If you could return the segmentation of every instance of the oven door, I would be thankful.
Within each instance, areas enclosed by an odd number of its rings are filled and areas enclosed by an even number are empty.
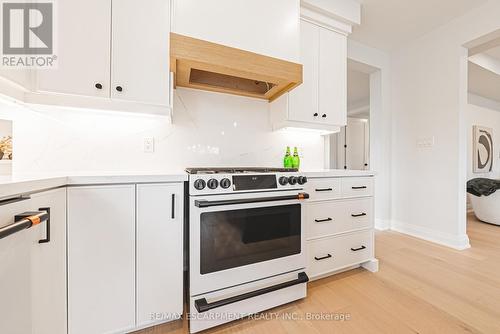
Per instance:
[[[305,220],[301,202],[308,195],[294,191],[282,191],[284,192],[221,195],[190,198],[190,294],[193,296],[305,268],[306,259],[304,253],[304,224]]]

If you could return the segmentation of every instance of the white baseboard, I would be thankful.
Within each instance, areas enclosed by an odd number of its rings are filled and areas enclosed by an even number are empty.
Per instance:
[[[407,234],[411,236],[442,245],[458,250],[462,250],[470,248],[469,238],[468,238],[467,234],[461,236],[445,233],[424,227],[392,220],[391,225],[391,230],[402,233]]]
[[[391,222],[390,220],[380,219],[375,219],[375,229],[382,231],[385,231],[390,229],[391,227]]]

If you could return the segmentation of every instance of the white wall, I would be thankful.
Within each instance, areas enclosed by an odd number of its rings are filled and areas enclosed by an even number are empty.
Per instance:
[[[470,41],[500,28],[498,17],[500,10],[500,1],[491,1],[484,5],[397,50],[392,55],[392,109],[393,115],[392,130],[392,228],[456,248],[465,248],[469,246],[468,238],[466,234],[466,199],[465,184],[466,180],[467,130],[465,119],[467,95],[467,51],[461,46]],[[435,137],[435,145],[430,148],[418,148],[416,142],[420,137]]]
[[[13,169],[15,174],[54,173],[148,172],[162,172],[182,170],[189,166],[225,166],[229,165],[270,166],[281,166],[286,145],[298,146],[303,170],[324,168],[324,141],[320,135],[301,132],[271,132],[267,102],[249,98],[190,90],[178,89],[176,93],[173,125],[166,124],[164,118],[97,111],[60,109],[43,107],[36,110],[10,103],[1,103],[0,108],[0,118],[14,119],[14,149],[16,153]],[[156,153],[143,153],[143,138],[147,136],[154,136],[156,140]]]
[[[467,141],[467,179],[478,178],[476,177],[500,178],[500,111],[486,108],[472,104],[467,104],[466,113]],[[473,173],[473,126],[475,125],[488,127],[493,129],[493,171],[488,173],[483,173],[479,174]]]
[[[377,49],[372,48],[348,39],[348,58],[360,63],[368,65],[379,70],[370,74],[370,169],[376,172],[375,197],[375,226],[379,229],[389,229],[391,220],[391,116],[392,112],[391,99],[391,72],[392,72],[389,55]]]

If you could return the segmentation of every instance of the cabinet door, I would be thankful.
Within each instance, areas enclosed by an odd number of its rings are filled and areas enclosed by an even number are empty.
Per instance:
[[[170,1],[166,0],[113,0],[112,23],[112,81],[111,98],[168,106],[171,102],[170,97],[169,42],[170,26]]]
[[[69,334],[93,334],[123,332],[135,327],[135,185],[118,185],[116,186],[102,186],[74,187],[68,189],[68,322]]]
[[[110,77],[110,40],[111,18],[111,0],[66,0],[57,2],[57,12],[61,14],[57,16],[57,26],[55,39],[57,43],[56,54],[58,58],[58,69],[42,70],[37,71],[37,91],[83,95],[88,96],[109,97],[110,91],[109,81]]]
[[[294,121],[315,122],[319,122],[320,118],[318,112],[318,86],[319,60],[318,56],[319,48],[319,27],[305,21],[301,21],[301,62],[303,65],[303,83],[289,93],[289,119]]]
[[[319,32],[319,112],[320,120],[325,124],[343,126],[347,124],[347,97],[346,93],[347,77],[347,40],[346,36],[320,27]]]
[[[32,195],[31,199],[0,207],[0,227],[12,223],[15,215],[28,211],[36,211],[40,208],[51,207],[51,237],[48,243],[37,242],[46,237],[46,226],[45,222],[14,234],[0,240],[0,293],[1,297],[0,308],[1,319],[0,324],[0,333],[19,334],[66,334],[66,193],[65,189],[59,189]]]
[[[32,275],[31,287],[32,293],[32,317],[33,327],[32,334],[62,334],[67,332],[66,260],[66,188],[32,195],[31,210],[37,210],[41,208],[50,208],[50,241],[46,243],[39,243],[38,241],[46,238],[47,223],[43,223],[39,228],[32,228],[34,235],[31,246],[32,262],[31,261]]]
[[[179,318],[183,309],[183,184],[149,184],[137,186],[137,327],[146,326],[155,323],[170,321]]]

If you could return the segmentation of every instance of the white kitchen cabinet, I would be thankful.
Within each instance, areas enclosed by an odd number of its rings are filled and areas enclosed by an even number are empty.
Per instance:
[[[342,177],[316,177],[310,176],[305,189],[311,195],[304,206],[306,213],[307,256],[308,258],[307,273],[312,280],[319,279],[349,269],[360,266],[372,272],[378,271],[378,261],[375,257],[373,196],[374,176]]]
[[[318,110],[319,68],[319,59],[318,55],[319,45],[319,36],[318,27],[305,21],[301,21],[301,62],[303,65],[303,83],[298,87],[289,93],[289,113],[288,118],[298,121],[309,122],[313,122],[317,120],[319,115]]]
[[[57,43],[56,54],[58,58],[57,69],[41,69],[36,72],[37,92],[72,94],[94,97],[109,97],[110,91],[110,62],[111,56],[110,49],[111,23],[111,0],[66,0],[57,2],[57,34],[56,39]]]
[[[301,19],[301,62],[303,66],[303,83],[295,89],[279,98],[270,105],[271,120],[275,129],[286,127],[295,127],[308,128],[338,132],[341,126],[347,125],[347,97],[346,93],[347,77],[347,38],[346,34],[325,28]]]
[[[67,325],[66,318],[66,189],[57,189],[31,195],[31,199],[1,206],[0,213],[0,227],[13,223],[15,215],[28,211],[37,211],[41,208],[50,208],[50,240],[47,244],[37,242],[46,237],[46,223],[44,222],[29,229],[24,230],[0,240],[0,293],[1,297],[0,308],[1,319],[0,324],[0,333],[19,334],[65,334]]]
[[[147,184],[137,185],[137,289],[137,328],[177,319],[182,315],[183,307],[183,183],[176,184]]]
[[[319,27],[319,57],[318,112],[318,121],[327,124],[341,126],[345,126],[347,122],[347,36],[343,34]]]
[[[131,0],[91,0],[87,1],[66,0],[58,2],[57,11],[56,42],[57,68],[33,70],[24,86],[26,92],[6,92],[12,89],[0,80],[0,90],[27,103],[97,109],[113,110],[140,113],[156,114],[171,117],[173,97],[173,86],[170,71],[169,36],[170,37],[171,5],[169,0],[146,0],[139,2]],[[24,81],[23,77],[18,75],[14,78],[8,78],[10,82]],[[28,87],[29,82],[35,83]]]
[[[112,57],[111,80],[112,84],[111,97],[115,99],[134,101],[150,104],[169,106],[171,102],[170,86],[169,49],[170,19],[170,1],[160,0],[144,0],[139,2],[135,0],[113,0],[112,21]]]
[[[299,30],[300,0],[294,0],[210,0],[173,0],[173,20],[172,31],[178,34],[196,38],[293,62],[299,62]]]
[[[135,189],[135,185],[114,185],[112,186],[99,186],[69,187],[68,192],[68,328],[68,334],[94,334],[124,332],[135,327]]]

